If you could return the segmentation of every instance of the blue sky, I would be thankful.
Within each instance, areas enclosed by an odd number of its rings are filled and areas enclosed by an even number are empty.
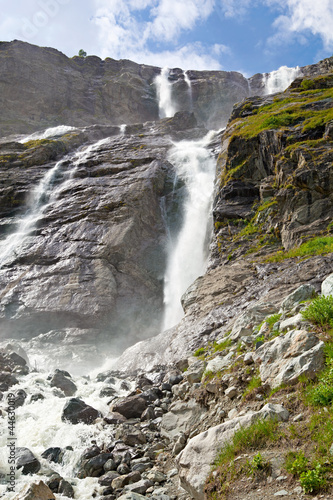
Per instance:
[[[38,45],[53,47],[72,57],[82,48],[90,55],[120,59],[130,59],[140,63],[188,69],[217,69],[239,71],[248,76],[261,72],[269,72],[285,65],[290,67],[311,64],[333,54],[333,0],[10,0],[0,0],[1,13],[0,26],[0,39],[6,41],[18,39]]]

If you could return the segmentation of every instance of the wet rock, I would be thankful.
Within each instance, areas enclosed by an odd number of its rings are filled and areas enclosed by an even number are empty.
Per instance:
[[[16,377],[10,373],[8,372],[0,372],[0,391],[4,392],[9,390],[12,386],[17,384],[19,383]]]
[[[47,481],[47,485],[53,492],[57,492],[59,487],[60,482],[62,479],[62,477],[57,473],[53,474],[52,474],[50,478]]]
[[[32,395],[31,394],[30,402],[32,403],[40,400],[44,400],[45,398],[45,396],[41,393],[37,393]]]
[[[117,466],[116,462],[112,459],[109,459],[104,465],[104,470],[107,472],[112,471],[116,471],[117,467]]]
[[[231,440],[236,430],[240,427],[246,427],[250,425],[258,418],[276,418],[279,420],[286,420],[288,417],[288,412],[280,405],[271,405],[266,405],[258,412],[251,412],[241,417],[237,417],[233,419],[214,427],[209,428],[208,430],[192,438],[177,458],[178,468],[181,486],[194,498],[198,500],[202,500],[204,496],[203,490],[205,481],[211,470],[211,466],[222,446]]]
[[[323,367],[324,359],[323,351],[324,347],[324,343],[317,338],[314,333],[303,330],[292,330],[283,336],[277,337],[271,341],[264,344],[254,353],[254,361],[260,365],[260,376],[263,383],[267,383],[273,388],[279,386],[283,383],[288,385],[296,383],[300,375],[304,374],[311,379],[315,377]]]
[[[49,448],[42,453],[41,456],[51,462],[58,463],[62,462],[61,461],[62,456],[62,449],[59,447],[52,447],[50,448]]]
[[[193,425],[199,423],[201,416],[205,413],[205,409],[197,403],[194,399],[191,399],[187,402],[177,402],[171,405],[169,412],[163,415],[161,425],[161,435],[172,439],[182,432],[186,433]]]
[[[39,461],[29,449],[24,447],[17,447],[16,450],[16,459],[17,457],[16,465],[18,470],[22,469],[21,473],[25,475],[30,474],[36,474],[40,470],[41,466]]]
[[[62,479],[59,484],[58,491],[59,494],[61,494],[66,497],[71,498],[75,498],[75,494],[74,490],[72,486],[69,482],[64,479]]]
[[[99,397],[111,397],[117,394],[117,393],[116,389],[112,387],[107,386],[103,388],[102,388],[99,394]]]
[[[51,379],[50,383],[51,387],[55,387],[60,389],[64,392],[65,396],[72,396],[76,393],[77,388],[73,381],[69,378],[70,376],[69,374],[67,375],[64,373],[68,373],[57,369]]]
[[[146,479],[141,479],[141,480],[132,484],[127,484],[129,485],[125,486],[125,491],[131,491],[129,492],[139,493],[140,495],[144,495],[149,487],[150,487],[154,484],[152,482]]]
[[[77,398],[71,398],[65,405],[61,417],[62,421],[69,421],[73,424],[77,424],[81,422],[88,424],[95,422],[93,421],[101,415],[97,410],[90,406],[85,403],[81,400]]]
[[[19,493],[13,497],[13,500],[54,500],[56,498],[50,489],[43,481],[39,481],[39,483],[29,484],[25,485],[23,489]]]
[[[20,389],[14,392],[14,404],[15,408],[17,408],[24,405],[22,404],[24,404],[27,397],[27,393],[22,389]]]
[[[119,473],[114,471],[108,471],[107,473],[102,475],[98,480],[98,483],[103,486],[111,486],[113,480],[119,477]],[[105,470],[105,465],[104,468]]]
[[[108,453],[103,453],[93,457],[87,460],[82,461],[79,469],[78,476],[81,479],[88,477],[98,477],[104,474],[104,465],[111,457],[112,459],[112,454]]]
[[[127,418],[140,418],[143,412],[148,406],[148,401],[139,394],[137,395],[131,396],[122,400],[116,402],[112,407],[112,411],[119,413]]]
[[[125,463],[121,463],[117,468],[117,472],[122,475],[127,475],[130,471],[130,470],[129,466]]]
[[[82,459],[84,460],[92,458],[100,454],[101,452],[100,446],[94,445],[84,450],[84,451],[81,458]]]

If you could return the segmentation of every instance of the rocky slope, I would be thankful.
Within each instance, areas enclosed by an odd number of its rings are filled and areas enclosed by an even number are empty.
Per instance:
[[[55,49],[39,47],[18,41],[0,43],[0,136],[21,133],[27,133],[59,125],[84,126],[96,124],[114,125],[139,123],[160,118],[155,77],[161,73],[161,68],[137,64],[127,60],[116,61],[110,58],[103,60],[95,56],[69,58]],[[220,71],[202,72],[192,71],[188,74],[192,88],[190,92],[182,70],[176,69],[171,71],[169,78],[172,85],[172,96],[176,111],[194,111],[199,122],[210,128],[218,129],[225,125],[234,103],[249,95],[247,80],[240,73]]]

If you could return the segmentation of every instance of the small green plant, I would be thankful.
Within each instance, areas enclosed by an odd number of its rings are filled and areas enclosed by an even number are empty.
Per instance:
[[[320,255],[333,252],[333,237],[329,236],[325,237],[317,237],[310,240],[304,243],[299,247],[294,248],[288,251],[283,251],[283,250],[275,252],[272,256],[266,259],[266,262],[279,262],[284,260],[288,258],[303,257],[305,258],[312,255]]]
[[[318,384],[309,388],[307,394],[308,399],[310,403],[316,406],[325,406],[331,404],[333,400],[333,359],[332,346],[328,345],[325,350],[326,350],[326,367],[322,373],[320,374]]]
[[[269,462],[264,459],[264,458],[259,451],[248,464],[249,470],[252,475],[256,475],[259,473],[263,472],[267,472],[269,471],[271,467]]]
[[[269,316],[264,320],[268,323],[269,328],[272,329],[275,323],[277,323],[280,319],[282,315],[281,313],[276,313],[278,314],[274,314]]]
[[[87,52],[82,49],[80,49],[78,53],[78,56],[84,58],[87,56]]]
[[[199,348],[195,351],[193,355],[196,357],[200,357],[204,355],[205,353],[205,349],[206,348],[203,347]]]
[[[286,470],[292,474],[297,477],[299,477],[301,473],[306,472],[308,468],[309,461],[307,457],[305,457],[304,453],[305,452],[302,451],[298,452],[289,452],[287,455],[285,465]]]
[[[326,481],[322,467],[319,463],[315,468],[306,472],[302,472],[300,475],[300,483],[303,489],[304,493],[315,493],[323,489],[326,485]]]
[[[262,381],[261,380],[260,375],[256,375],[254,376],[253,376],[248,385],[243,395],[243,399],[245,397],[249,394],[254,390],[258,388],[262,385]]]
[[[303,318],[309,321],[322,327],[333,326],[333,296],[322,296],[314,299],[311,303],[302,313]]]
[[[226,339],[221,342],[214,341],[213,344],[213,352],[219,352],[223,351],[232,344],[232,340],[230,339]]]

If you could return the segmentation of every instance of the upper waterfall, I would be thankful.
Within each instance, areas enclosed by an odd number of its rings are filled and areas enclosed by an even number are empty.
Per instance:
[[[283,66],[276,70],[271,72],[263,74],[264,92],[266,94],[271,94],[284,91],[298,76],[301,76],[302,72],[298,66],[293,68]]]
[[[159,107],[159,117],[162,118],[175,116],[174,115],[176,111],[172,98],[172,85],[168,78],[169,74],[169,69],[165,66],[161,71],[160,75],[157,76],[155,80],[158,101]]]

